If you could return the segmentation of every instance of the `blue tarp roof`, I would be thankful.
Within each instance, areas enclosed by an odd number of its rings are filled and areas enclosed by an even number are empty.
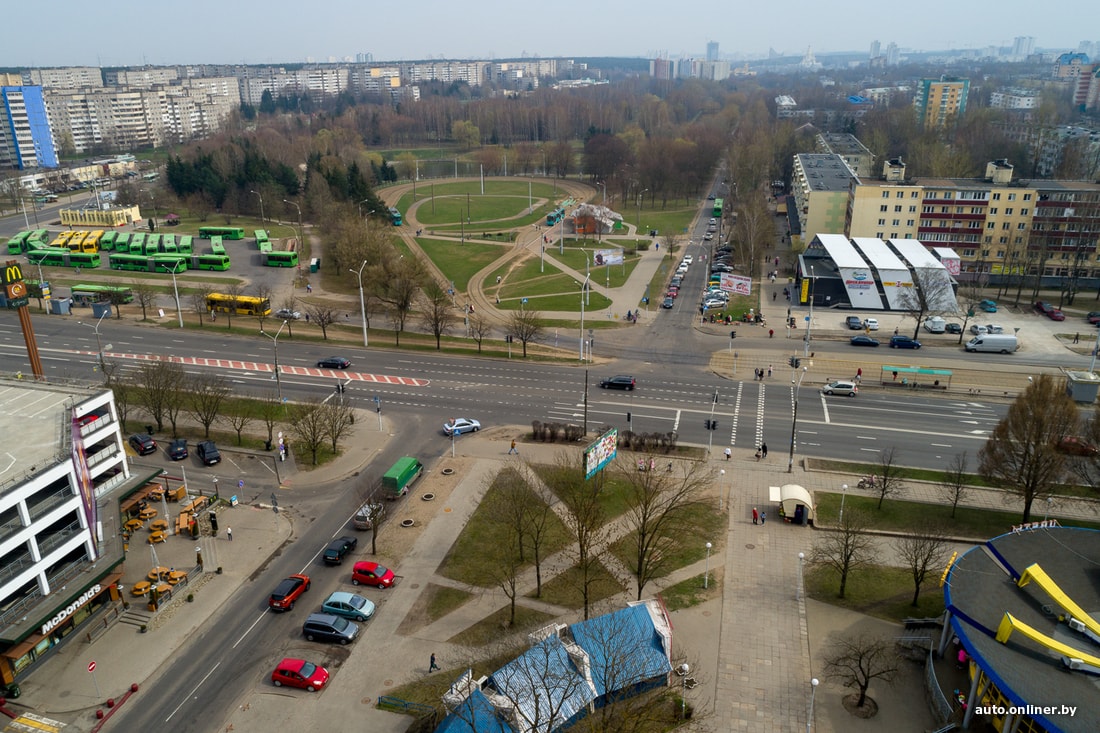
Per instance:
[[[503,666],[491,676],[491,685],[508,699],[515,702],[520,714],[533,725],[530,730],[545,733],[555,730],[583,710],[596,695],[577,670],[559,638],[552,636],[539,642],[516,659]]]
[[[625,689],[642,681],[665,675],[672,670],[646,606],[641,604],[572,625],[570,629],[576,643],[590,655],[591,675],[599,696],[605,695],[609,690],[614,691]],[[615,654],[610,660],[608,654]]]
[[[436,733],[468,733],[473,730],[479,733],[513,733],[513,729],[502,719],[497,715],[492,705],[480,690],[474,690],[462,704],[448,715],[436,729]]]

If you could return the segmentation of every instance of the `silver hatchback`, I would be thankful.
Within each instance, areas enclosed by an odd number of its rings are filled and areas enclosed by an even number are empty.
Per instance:
[[[825,385],[822,389],[823,395],[837,395],[855,397],[858,393],[858,387],[855,383],[847,381],[835,381]]]

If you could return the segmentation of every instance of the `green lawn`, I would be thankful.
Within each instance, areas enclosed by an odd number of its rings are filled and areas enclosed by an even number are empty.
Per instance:
[[[722,596],[720,576],[722,572],[720,568],[711,569],[706,588],[704,589],[704,577],[700,575],[694,576],[668,587],[661,591],[661,595],[668,610],[673,611],[681,610]]]
[[[509,634],[541,628],[555,619],[552,615],[517,605],[515,624],[510,627],[508,623],[511,615],[510,607],[506,606],[448,640],[449,643],[476,648],[480,650],[500,640],[502,633]]]
[[[541,600],[552,604],[574,609],[583,608],[583,599],[581,587],[581,574],[579,569],[574,567],[543,583]],[[596,563],[589,589],[589,606],[623,591],[627,588],[605,568],[602,563]]]
[[[893,621],[900,621],[909,617],[936,617],[943,613],[945,607],[942,590],[938,585],[938,573],[933,573],[923,585],[917,607],[910,606],[914,589],[912,577],[907,569],[876,565],[865,566],[849,572],[844,600],[838,597],[839,585],[839,576],[834,569],[823,565],[809,565],[804,576],[807,595],[814,599],[866,614]]]
[[[507,252],[506,248],[495,245],[470,242],[462,244],[455,242],[421,238],[416,241],[431,260],[443,273],[448,280],[453,281],[456,292],[465,292],[468,288],[470,277]]]
[[[886,531],[909,531],[926,523],[931,523],[950,536],[983,540],[1008,532],[1021,521],[1021,512],[1006,512],[960,506],[952,520],[950,505],[912,502],[889,498],[884,501],[881,510],[876,509],[877,498],[862,496],[846,496],[845,511],[861,510],[869,520],[872,529]],[[817,503],[817,521],[826,526],[835,525],[842,498],[841,493],[815,492],[815,499]],[[1071,520],[1064,520],[1063,524],[1096,529],[1100,529],[1100,523]],[[1042,519],[1042,507],[1036,505],[1032,513],[1032,520]]]
[[[661,567],[656,570],[654,577],[663,577],[674,571],[704,559],[706,552],[705,541],[698,541],[700,537],[722,537],[727,523],[727,516],[718,512],[716,506],[701,504],[685,513],[684,523],[692,528],[690,533],[686,532],[677,537],[677,541],[665,552]],[[633,568],[635,562],[636,546],[636,536],[628,534],[612,545],[612,551],[622,564],[629,569]],[[722,543],[717,541],[712,549],[712,556],[720,552]]]

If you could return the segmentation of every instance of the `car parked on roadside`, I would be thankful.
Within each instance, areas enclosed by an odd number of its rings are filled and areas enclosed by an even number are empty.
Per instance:
[[[863,327],[868,330],[873,331],[877,331],[879,328],[879,321],[875,318],[866,318],[863,322]]]
[[[288,308],[283,308],[275,311],[275,317],[282,320],[297,320],[301,318],[301,313]]]
[[[342,617],[327,613],[312,613],[303,625],[303,634],[308,641],[317,641],[334,642],[345,645],[354,640],[358,634],[359,628],[356,624]]]
[[[994,301],[987,299],[978,302],[978,308],[985,312],[994,313],[998,311],[998,306]]]
[[[834,395],[838,395],[851,397],[855,397],[858,392],[858,387],[855,383],[847,381],[834,381],[822,387],[822,394],[829,396]]]
[[[220,452],[213,441],[200,441],[196,446],[196,451],[199,458],[202,463],[207,466],[219,464],[221,460]]]
[[[1100,311],[1095,311],[1093,312],[1089,312],[1086,317],[1088,323],[1095,325],[1100,323]]]
[[[1058,321],[1065,321],[1065,314],[1059,309],[1048,302],[1044,301],[1036,301],[1034,305],[1034,309],[1051,320]]]
[[[172,440],[167,450],[170,459],[174,461],[182,460],[188,458],[189,454],[188,449],[187,440],[182,437]]]
[[[291,658],[284,658],[276,667],[271,676],[272,684],[277,687],[285,686],[303,689],[313,692],[322,689],[328,682],[330,675],[326,669],[310,662],[301,659]]]
[[[617,375],[600,381],[600,387],[606,389],[621,389],[631,391],[635,389],[636,383],[634,377],[627,375]]]
[[[310,588],[310,577],[300,574],[294,574],[281,581],[269,598],[269,609],[279,612],[292,610],[296,601]]]
[[[881,344],[878,340],[866,335],[861,335],[850,338],[850,345],[854,346],[873,347],[877,347]]]
[[[892,348],[915,349],[921,349],[921,344],[919,341],[908,336],[900,335],[896,335],[891,337],[889,345]]]
[[[354,564],[351,581],[353,585],[369,585],[384,589],[393,586],[395,579],[395,575],[393,571],[372,561],[359,561]]]
[[[134,434],[129,437],[128,441],[130,445],[139,455],[144,456],[157,452],[157,443],[149,434]]]
[[[341,591],[332,592],[322,605],[321,611],[346,618],[355,621],[364,622],[373,616],[375,609],[375,603],[357,594]]]
[[[845,324],[849,330],[862,330],[863,326],[862,320],[858,316],[850,315],[845,318]]]
[[[665,297],[660,306],[664,309],[671,309],[674,307],[675,303],[674,299],[671,297]]]
[[[951,334],[959,334],[963,333],[963,329],[961,324],[953,322],[949,322],[945,324],[945,332]]]
[[[323,552],[322,557],[324,563],[328,565],[336,565],[341,564],[345,556],[355,549],[358,541],[356,537],[348,536],[342,536],[331,541]]]

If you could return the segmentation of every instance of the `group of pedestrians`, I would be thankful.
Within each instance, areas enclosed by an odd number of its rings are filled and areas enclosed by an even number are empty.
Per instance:
[[[760,512],[755,506],[752,510],[752,522],[754,525],[759,524],[763,525],[766,521],[766,511]]]
[[[757,381],[762,381],[766,378],[771,378],[773,374],[773,365],[769,364],[767,368],[756,368],[754,371],[754,379]]]
[[[766,442],[762,442],[756,452],[755,457],[758,462],[761,458],[767,459],[768,449]]]

